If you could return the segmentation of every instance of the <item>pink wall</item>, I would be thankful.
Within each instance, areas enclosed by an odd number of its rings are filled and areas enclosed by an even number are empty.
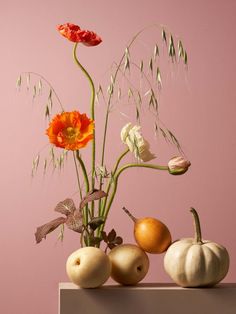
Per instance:
[[[174,239],[193,235],[192,220],[188,210],[191,205],[200,211],[204,238],[213,240],[227,246],[231,259],[230,271],[225,281],[236,282],[235,221],[235,173],[236,145],[235,134],[236,94],[235,75],[236,65],[235,52],[236,2],[232,0],[202,1],[174,0],[116,1],[101,0],[37,1],[24,0],[0,2],[1,44],[0,68],[1,72],[1,160],[0,165],[1,199],[0,246],[1,250],[0,267],[1,276],[0,297],[0,313],[49,314],[56,313],[58,281],[68,281],[65,272],[65,262],[68,255],[79,246],[79,240],[73,232],[66,231],[64,244],[56,243],[56,233],[49,235],[47,240],[36,246],[34,240],[35,227],[57,216],[52,210],[58,201],[72,195],[76,189],[76,181],[73,169],[68,165],[61,175],[49,173],[45,178],[40,174],[32,181],[30,177],[32,156],[48,143],[44,133],[46,123],[43,119],[39,101],[33,106],[26,92],[19,93],[15,91],[15,80],[20,72],[29,70],[41,73],[51,81],[65,104],[70,108],[79,107],[82,112],[88,112],[88,92],[86,82],[74,66],[71,56],[72,44],[61,38],[55,29],[55,25],[70,21],[97,32],[103,39],[103,44],[98,47],[89,49],[82,47],[79,51],[83,62],[94,76],[97,82],[109,80],[109,65],[119,58],[127,42],[136,31],[152,23],[162,23],[182,38],[189,53],[189,69],[186,80],[183,74],[172,81],[167,80],[162,97],[162,117],[182,142],[187,157],[192,161],[191,170],[184,176],[174,177],[164,173],[157,173],[144,170],[130,170],[121,178],[118,192],[107,227],[114,226],[127,242],[133,242],[131,223],[119,209],[124,205],[133,210],[137,216],[156,216],[169,226]],[[119,153],[123,146],[119,142],[119,127],[128,120],[120,118],[118,111],[113,113],[109,139],[109,151],[108,164],[113,162],[112,156]],[[170,282],[162,267],[163,256],[151,256],[151,269],[145,281],[160,282]],[[157,153],[160,163],[164,164],[176,151],[169,146],[153,140],[153,150]],[[102,125],[103,108],[99,107],[97,126]],[[148,130],[148,118],[143,125]],[[147,135],[151,138],[151,133],[147,130]]]

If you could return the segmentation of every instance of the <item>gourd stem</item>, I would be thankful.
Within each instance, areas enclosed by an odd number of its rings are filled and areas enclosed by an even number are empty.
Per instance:
[[[193,208],[191,206],[190,212],[192,213],[194,220],[195,237],[195,242],[198,243],[202,243],[202,240],[201,229],[199,217],[197,211]]]
[[[122,208],[125,212],[134,222],[134,223],[138,220],[124,207]]]

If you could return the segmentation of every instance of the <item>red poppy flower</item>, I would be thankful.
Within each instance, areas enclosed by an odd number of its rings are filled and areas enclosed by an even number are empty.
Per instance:
[[[80,42],[87,46],[95,46],[101,43],[102,41],[102,39],[95,33],[91,31],[83,30],[81,30],[79,26],[71,23],[68,23],[60,25],[57,28],[61,35],[62,35],[68,39],[70,41],[79,43]]]
[[[86,114],[80,114],[77,110],[72,112],[64,112],[55,116],[51,122],[46,132],[48,136],[51,143],[58,147],[63,148],[67,150],[78,150],[86,146],[89,141],[93,139],[94,121],[88,118]]]

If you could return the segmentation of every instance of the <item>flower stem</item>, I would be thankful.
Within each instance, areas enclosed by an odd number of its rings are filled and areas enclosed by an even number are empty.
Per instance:
[[[168,166],[163,166],[151,164],[137,163],[133,163],[131,164],[127,164],[120,168],[117,172],[113,180],[114,180],[113,182],[114,186],[112,194],[110,198],[107,206],[105,209],[103,217],[104,217],[105,223],[107,218],[107,217],[112,204],[117,190],[119,176],[120,176],[122,172],[129,168],[136,168],[136,167],[153,169],[158,170],[164,170],[168,171]],[[100,232],[103,231],[105,224],[104,222],[100,231]]]
[[[80,164],[82,172],[83,172],[84,180],[86,189],[86,193],[90,192],[89,191],[89,182],[87,172],[83,161],[79,154],[79,153],[78,149],[76,152],[76,156]],[[85,227],[88,223],[88,218],[90,217],[88,217],[90,213],[88,207],[88,205],[87,204],[84,210],[83,211],[84,223]],[[81,198],[82,200],[82,197]]]
[[[112,183],[113,179],[114,181],[114,176],[116,173],[120,163],[123,158],[130,150],[128,149],[124,151],[119,157],[112,172],[112,176],[109,181],[108,186],[106,190],[106,192],[107,196],[106,196],[102,205],[102,208],[98,207],[100,208],[99,215],[99,216],[103,216],[104,214],[105,209],[107,202],[107,201],[109,194]]]
[[[75,43],[73,50],[73,57],[75,62],[79,67],[82,71],[86,77],[88,79],[91,91],[90,105],[91,119],[94,120],[95,120],[95,111],[94,107],[95,101],[95,89],[93,81],[91,77],[87,71],[82,65],[79,61],[76,54],[76,51],[78,43]],[[91,177],[91,190],[95,189],[94,188],[95,182],[95,159],[96,155],[95,136],[95,128],[93,131],[92,150],[92,158]],[[94,216],[94,200],[91,205],[91,216]]]
[[[197,211],[193,208],[191,208],[190,211],[192,213],[194,220],[195,237],[195,242],[199,244],[203,243],[202,242],[201,228],[200,223],[199,217]]]
[[[82,200],[82,196],[81,185],[80,181],[78,168],[75,155],[75,153],[73,150],[73,157],[75,166],[77,179],[78,183],[79,191],[80,195],[80,199]]]
[[[88,177],[85,165],[81,157],[80,158],[79,150],[77,150],[76,153],[76,158],[77,158],[79,162],[84,176],[86,191],[87,194],[89,191],[90,190]]]

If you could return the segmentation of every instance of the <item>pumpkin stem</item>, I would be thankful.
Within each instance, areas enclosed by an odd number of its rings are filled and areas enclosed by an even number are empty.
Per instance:
[[[125,212],[134,222],[134,223],[138,220],[124,207],[122,208]]]
[[[193,208],[191,207],[190,211],[193,215],[194,221],[195,237],[195,242],[198,243],[202,243],[202,240],[201,229],[199,217],[197,211]]]

